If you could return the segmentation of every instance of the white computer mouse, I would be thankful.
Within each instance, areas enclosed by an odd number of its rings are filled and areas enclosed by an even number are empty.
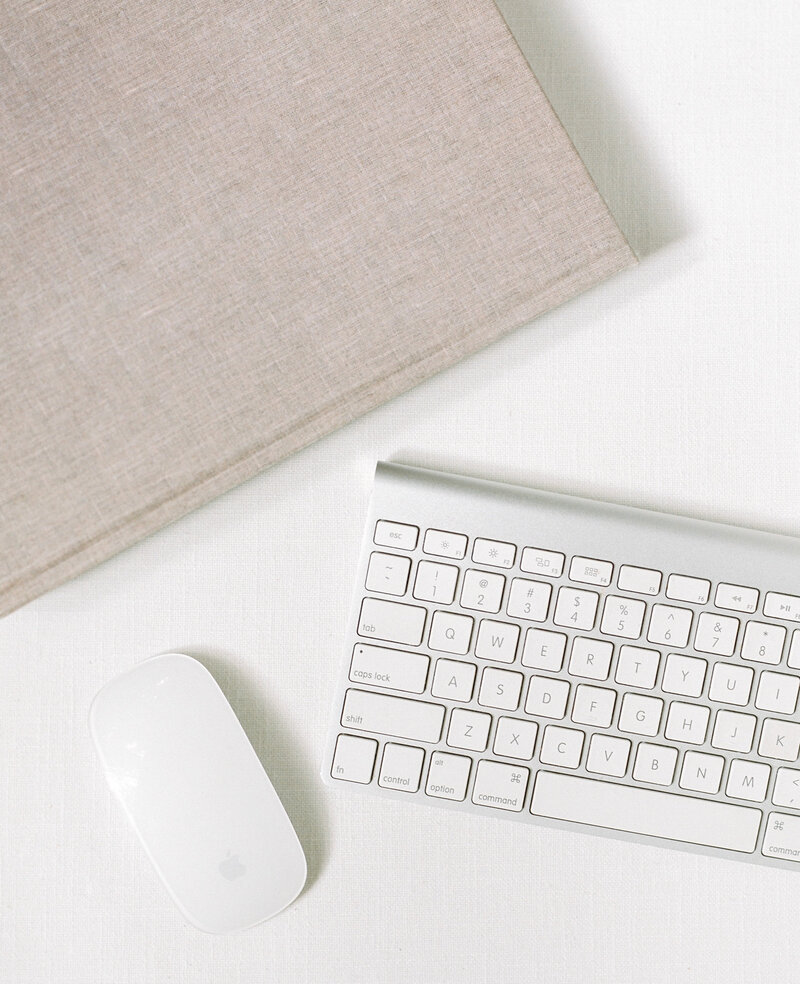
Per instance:
[[[248,928],[279,913],[298,896],[306,880],[307,867],[302,847],[281,802],[234,713],[212,675],[196,660],[183,654],[166,654],[147,659],[108,683],[96,696],[90,708],[90,729],[110,787],[120,801],[153,864],[184,916],[196,927],[209,933],[226,933]]]

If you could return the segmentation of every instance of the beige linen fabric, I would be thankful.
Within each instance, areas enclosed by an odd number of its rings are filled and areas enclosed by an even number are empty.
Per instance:
[[[4,613],[142,537],[277,460],[632,262],[632,256],[491,0],[282,0],[281,4],[234,0],[127,5],[114,0],[64,0],[39,4],[0,1],[0,612]]]

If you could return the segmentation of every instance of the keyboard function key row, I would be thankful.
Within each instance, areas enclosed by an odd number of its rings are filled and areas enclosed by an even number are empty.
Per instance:
[[[416,525],[379,519],[376,524],[373,540],[377,545],[412,551],[417,547],[420,530]],[[710,596],[711,582],[707,579],[682,574],[670,574],[667,580],[666,595],[668,599],[706,605]],[[759,591],[754,588],[720,581],[715,592],[714,603],[716,607],[751,614],[758,610]],[[422,549],[427,554],[461,560],[466,556],[468,537],[464,534],[431,528],[426,531]],[[655,569],[622,564],[617,579],[618,588],[627,592],[656,595],[660,589],[663,574]],[[521,553],[520,570],[550,577],[560,577],[564,570],[565,555],[559,552],[526,546]],[[517,549],[512,542],[476,538],[473,548],[473,559],[484,566],[513,567]],[[609,586],[614,566],[610,561],[574,556],[570,566],[570,578],[579,582]],[[763,609],[765,617],[800,622],[800,596],[766,592]]]

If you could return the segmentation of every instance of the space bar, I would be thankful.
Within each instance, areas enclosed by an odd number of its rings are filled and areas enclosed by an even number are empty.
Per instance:
[[[536,778],[531,807],[531,814],[623,831],[752,854],[755,849],[761,817],[759,810],[636,787],[630,787],[561,774],[540,772]]]

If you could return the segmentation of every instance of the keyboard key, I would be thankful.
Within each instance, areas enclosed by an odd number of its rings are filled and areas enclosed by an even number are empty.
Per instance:
[[[468,540],[466,535],[435,529],[430,529],[426,532],[423,544],[423,552],[430,555],[460,560],[465,558]]]
[[[754,613],[758,607],[759,593],[757,589],[725,583],[720,583],[715,594],[715,607],[746,613]]]
[[[711,700],[733,705],[744,706],[749,702],[754,673],[752,669],[731,664],[717,663],[713,669],[709,691],[709,696]]]
[[[415,599],[434,602],[445,605],[451,604],[455,596],[455,592],[459,571],[458,567],[423,560],[419,562],[414,584],[413,595]]]
[[[787,660],[787,665],[792,668],[800,668],[800,629],[798,629],[793,632]]]
[[[472,763],[468,757],[435,751],[432,755],[425,791],[428,796],[458,801],[464,801]]]
[[[413,793],[419,789],[422,767],[424,759],[424,752],[422,748],[403,745],[395,743],[386,743],[378,779],[379,786]]]
[[[738,619],[728,616],[722,616],[711,613],[702,613],[699,617],[695,636],[694,647],[697,651],[725,656],[730,656],[735,652],[736,640],[740,624]]]
[[[699,697],[702,691],[708,666],[707,660],[699,658],[673,653],[668,656],[661,687],[664,691],[684,696]]]
[[[427,611],[421,607],[369,598],[365,598],[362,603],[358,627],[357,631],[359,635],[402,644],[416,646],[421,643]]]
[[[754,715],[722,710],[717,713],[711,743],[716,748],[738,752],[747,753],[751,750],[757,719]]]
[[[566,556],[561,553],[526,546],[522,552],[520,563],[520,569],[524,572],[536,574],[555,578],[560,577],[563,572]]]
[[[767,857],[796,862],[800,862],[800,817],[778,813],[769,813],[761,853]]]
[[[607,561],[599,560],[576,556],[572,559],[569,576],[571,580],[583,583],[595,584],[601,586],[608,586],[611,582],[613,571],[613,564]]]
[[[421,694],[425,688],[430,660],[428,656],[418,653],[404,652],[376,646],[357,644],[354,648],[349,677],[355,683]]]
[[[672,574],[668,580],[666,594],[668,599],[703,605],[707,603],[711,587],[711,582],[705,579],[682,575]]]
[[[479,538],[474,541],[472,556],[473,563],[507,569],[513,567],[517,548],[511,543]]]
[[[565,634],[533,628],[529,628],[526,634],[521,663],[526,666],[557,672],[562,668],[567,638]]]
[[[533,756],[538,727],[537,722],[531,722],[509,717],[501,717],[498,721],[493,750],[495,755],[524,760],[530,760]]]
[[[470,569],[465,572],[461,594],[460,603],[462,608],[490,613],[499,613],[505,582],[505,576],[497,574]]]
[[[542,763],[555,765],[567,768],[577,768],[580,763],[584,740],[584,735],[582,731],[552,725],[548,725],[544,730],[543,741],[539,756]]]
[[[747,623],[743,638],[741,654],[743,660],[776,665],[780,663],[787,633],[784,627],[753,621]]]
[[[705,741],[710,714],[709,708],[702,705],[673,701],[669,708],[665,734],[666,739],[697,745],[702,745]]]
[[[569,674],[576,676],[597,680],[606,680],[609,674],[611,660],[613,653],[613,644],[605,641],[581,637],[576,637],[573,642],[569,665]]]
[[[594,592],[566,587],[560,587],[556,608],[553,618],[553,622],[558,625],[580,630],[588,630],[593,628],[599,600],[599,595]]]
[[[476,673],[476,668],[474,664],[446,659],[437,659],[431,690],[432,696],[466,702],[471,700]]]
[[[793,675],[765,671],[760,674],[758,689],[755,701],[755,706],[762,710],[783,714],[793,714],[796,708],[800,686],[800,678]]]
[[[373,540],[378,545],[412,551],[416,546],[420,530],[415,526],[382,520],[377,522]]]
[[[646,607],[644,602],[619,596],[610,595],[606,597],[600,631],[607,635],[618,636],[630,639],[637,639],[641,633]]]
[[[620,731],[652,737],[656,736],[659,731],[661,716],[665,702],[658,698],[629,693],[623,697],[618,727]]]
[[[518,578],[512,579],[506,611],[509,616],[531,621],[543,622],[547,617],[552,589],[548,583]]]
[[[475,655],[481,659],[510,663],[514,661],[520,633],[520,628],[516,625],[485,619],[480,622],[475,649]]]
[[[402,596],[406,591],[411,564],[410,558],[377,552],[372,552],[370,559],[366,579],[366,587],[368,591]]]
[[[618,589],[628,592],[650,595],[657,595],[660,589],[662,574],[657,570],[627,565],[623,565],[620,569],[617,582]]]
[[[577,687],[571,716],[573,722],[599,728],[606,728],[610,726],[612,720],[616,697],[615,691],[583,684]]]
[[[638,747],[633,772],[633,776],[636,780],[664,786],[670,785],[673,781],[678,755],[677,750],[671,747],[647,743],[641,743]]]
[[[486,713],[457,708],[452,711],[447,738],[447,742],[449,746],[481,752],[486,749],[492,719],[490,715]]]
[[[660,653],[654,650],[641,648],[623,644],[620,648],[616,669],[615,680],[622,685],[648,689],[652,689],[655,685],[660,659]]]
[[[483,672],[478,700],[479,705],[507,710],[516,710],[519,704],[520,694],[524,678],[520,673],[488,667]]]
[[[590,741],[586,765],[586,770],[595,773],[617,777],[623,777],[627,769],[631,746],[631,742],[626,739],[600,734],[594,734]]]
[[[528,769],[520,766],[514,766],[487,760],[483,760],[478,763],[471,801],[477,805],[516,812],[522,811],[530,773]]]
[[[766,796],[770,775],[770,767],[765,764],[733,759],[730,764],[728,780],[726,786],[726,795],[732,798],[746,800],[754,802],[763,802]]]
[[[715,794],[719,791],[725,759],[721,756],[691,751],[687,751],[684,756],[682,769],[679,784],[684,789],[710,794]]]
[[[693,616],[691,610],[661,604],[653,605],[647,639],[652,643],[666,645],[675,648],[683,648],[687,644]]]
[[[768,592],[764,602],[764,615],[769,618],[775,618],[786,621],[795,622],[800,621],[800,597],[772,592]]]
[[[431,649],[456,654],[465,655],[469,650],[474,622],[472,617],[444,611],[438,611],[433,614],[428,644]]]
[[[441,735],[445,709],[441,705],[404,698],[350,689],[346,692],[341,721],[343,726],[363,731],[380,733],[413,741],[437,742]]]
[[[775,805],[800,809],[800,771],[780,766],[777,771],[775,784],[772,797],[772,801]]]
[[[531,676],[528,691],[525,708],[526,713],[536,716],[557,719],[563,719],[566,713],[566,706],[569,694],[570,686],[568,682],[539,676]]]
[[[540,772],[536,776],[531,806],[531,814],[590,825],[748,853],[755,850],[761,820],[761,810],[649,789],[625,786],[569,775]]]
[[[763,721],[761,736],[758,748],[758,752],[762,757],[792,762],[796,761],[800,752],[800,724],[768,718]]]
[[[331,776],[336,779],[364,784],[368,784],[372,777],[378,744],[374,739],[363,738],[344,734],[338,736],[331,769]]]

